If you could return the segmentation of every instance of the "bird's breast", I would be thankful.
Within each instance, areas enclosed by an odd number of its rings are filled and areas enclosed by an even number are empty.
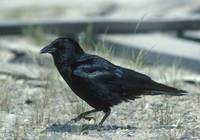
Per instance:
[[[66,65],[62,65],[55,63],[56,66],[60,74],[67,83],[69,82],[70,79],[71,81],[72,74],[72,70],[70,66]]]

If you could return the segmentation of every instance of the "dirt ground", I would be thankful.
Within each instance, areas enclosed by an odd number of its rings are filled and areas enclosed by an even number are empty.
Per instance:
[[[108,119],[104,124],[102,131],[97,131],[94,126],[99,122],[103,115],[103,113],[98,113],[90,116],[96,118],[89,121],[83,120],[77,123],[66,123],[72,118],[84,111],[91,109],[87,104],[76,97],[66,84],[52,65],[53,63],[49,57],[31,54],[22,57],[17,55],[13,58],[9,51],[8,52],[4,51],[2,55],[4,54],[5,61],[11,61],[7,67],[4,61],[3,65],[6,70],[0,74],[1,89],[0,108],[1,112],[0,119],[0,135],[1,139],[75,139],[167,139],[199,139],[200,123],[200,107],[200,91],[199,93],[200,86],[198,82],[193,82],[178,80],[182,75],[189,76],[193,75],[197,77],[200,76],[187,70],[183,70],[176,67],[152,66],[148,66],[136,64],[135,62],[107,57],[110,60],[116,64],[126,67],[148,74],[155,80],[189,91],[188,95],[181,97],[157,96],[145,96],[140,99],[126,103],[123,103],[113,108],[112,113]],[[22,44],[30,39],[20,37],[11,40]],[[34,60],[26,62],[30,56]],[[43,60],[43,62],[38,62],[37,57]],[[9,38],[7,42],[11,42]],[[46,61],[49,60],[50,64]]]
[[[186,69],[180,69],[177,64],[167,67],[160,64],[149,66],[144,65],[140,59],[131,60],[115,58],[106,54],[101,50],[92,51],[92,53],[100,55],[118,65],[139,71],[152,77],[153,79],[181,89],[188,90],[188,95],[179,97],[161,96],[144,96],[137,100],[121,104],[114,107],[110,116],[105,122],[101,131],[97,131],[95,127],[103,116],[102,112],[90,115],[94,118],[90,120],[82,120],[77,123],[67,123],[70,119],[85,111],[92,109],[86,103],[78,98],[70,89],[60,76],[53,65],[52,59],[48,56],[41,56],[38,50],[55,38],[55,36],[50,36],[37,31],[30,31],[22,36],[8,37],[0,37],[0,86],[0,139],[4,140],[60,140],[64,139],[75,140],[91,140],[95,139],[100,140],[120,139],[128,140],[130,139],[145,140],[149,139],[154,140],[196,140],[200,139],[200,75]],[[130,16],[135,10],[135,18],[141,18],[146,12],[150,16],[178,16],[199,7],[200,3],[196,0],[187,1],[185,0],[176,0],[163,5],[161,0],[154,0],[150,2],[144,0],[140,1],[138,0],[133,3],[129,0],[110,1],[100,0],[95,1],[90,0],[87,4],[82,0],[71,2],[63,0],[54,1],[49,0],[41,1],[23,1],[17,0],[13,1],[3,0],[0,3],[0,20],[10,20],[14,19],[25,20],[29,19],[36,20],[47,18],[63,19],[69,17],[96,16],[119,17],[123,15]],[[193,80],[184,79],[183,77],[194,77]]]

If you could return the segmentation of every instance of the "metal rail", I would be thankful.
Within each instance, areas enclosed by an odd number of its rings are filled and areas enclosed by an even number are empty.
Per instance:
[[[141,21],[137,20],[118,19],[98,18],[94,18],[72,19],[61,20],[57,21],[53,20],[35,21],[10,21],[0,22],[0,35],[14,35],[23,34],[24,30],[31,27],[32,28],[41,28],[46,32],[50,33],[69,34],[75,34],[86,31],[87,28],[90,27],[93,34],[128,34],[141,33],[159,31],[179,31],[177,32],[188,30],[199,30],[200,28],[200,17],[191,18],[182,18],[178,19],[173,18],[163,19],[150,19]]]

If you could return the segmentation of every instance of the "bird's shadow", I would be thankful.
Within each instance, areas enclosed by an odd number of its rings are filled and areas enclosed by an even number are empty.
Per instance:
[[[49,132],[59,132],[63,133],[61,132],[76,133],[80,133],[86,131],[84,132],[91,130],[106,131],[111,130],[124,129],[135,130],[136,128],[137,127],[128,126],[130,125],[126,126],[110,125],[106,125],[102,126],[100,130],[97,129],[97,125],[87,124],[81,124],[83,125],[77,124],[72,124],[66,123],[64,124],[53,124],[49,126],[44,130],[43,129],[42,133]]]

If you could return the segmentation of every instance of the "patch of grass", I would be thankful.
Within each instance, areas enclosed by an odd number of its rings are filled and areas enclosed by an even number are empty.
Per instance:
[[[71,108],[70,109],[71,113],[74,114],[78,115],[89,110],[88,107],[84,101],[79,100],[78,102],[72,104]]]
[[[93,33],[92,35],[93,29],[91,25],[88,25],[85,30],[85,32],[81,32],[78,37],[79,43],[84,50],[89,51],[94,51],[94,46],[92,44],[93,40],[92,42],[93,39],[92,38]]]
[[[190,139],[187,135],[185,136],[184,137],[185,131],[184,129],[169,129],[165,134],[166,137],[170,140],[175,140],[186,139]]]
[[[17,140],[18,139],[20,139],[24,137],[26,129],[24,124],[23,126],[23,124],[19,118],[17,117],[15,121],[15,126],[13,127],[15,127],[13,135],[13,138]]]
[[[40,45],[46,40],[46,35],[43,29],[43,28],[40,27],[34,28],[30,26],[30,27],[27,28],[23,30],[23,35],[29,39],[33,44]]]
[[[179,88],[181,87],[181,82],[180,82],[175,79],[179,78],[177,77],[181,75],[181,72],[179,66],[177,64],[173,64],[168,71],[165,71],[165,73],[160,73],[161,79],[170,85],[174,87]]]
[[[9,97],[7,92],[3,91],[4,92],[0,91],[2,92],[0,94],[1,94],[0,103],[0,110],[3,110],[8,111],[8,109],[10,97]],[[1,88],[2,88],[2,87],[1,86]]]
[[[15,92],[14,89],[16,87],[12,87],[15,85],[12,84],[11,86],[10,82],[11,82],[9,78],[3,81],[0,81],[1,88],[0,89],[0,96],[1,94],[0,101],[0,110],[3,111],[1,110],[8,112],[10,111],[10,107],[11,101],[16,95],[13,94],[16,94],[11,92]]]
[[[154,120],[158,122],[160,126],[161,125],[172,125],[174,121],[174,106],[170,104],[167,101],[166,103],[158,104],[152,104],[151,108],[152,108],[154,116]]]
[[[144,58],[146,54],[146,52],[145,51],[141,49],[140,51],[136,52],[132,52],[132,58],[131,58],[128,60],[126,61],[129,63],[126,64],[129,68],[134,69],[140,69],[145,66],[144,63]],[[124,55],[126,55],[125,53]]]

